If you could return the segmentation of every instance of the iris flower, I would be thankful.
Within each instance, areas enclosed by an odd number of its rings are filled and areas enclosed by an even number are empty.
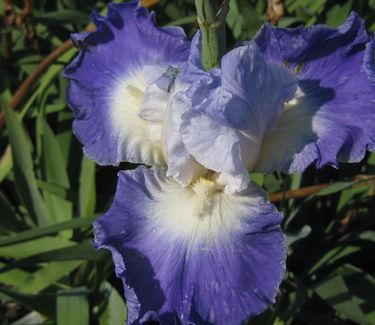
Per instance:
[[[271,172],[278,170],[289,172],[302,172],[309,164],[337,166],[337,161],[359,161],[367,149],[374,149],[374,129],[371,125],[375,118],[373,60],[373,42],[366,33],[362,21],[353,13],[338,30],[321,25],[306,29],[280,29],[265,25],[254,39],[235,48],[222,58],[221,67],[205,72],[200,63],[200,36],[199,31],[190,45],[186,40],[183,29],[174,27],[156,28],[153,14],[140,6],[138,0],[109,6],[107,17],[92,15],[97,31],[73,36],[74,41],[81,51],[64,72],[70,83],[67,96],[75,117],[73,129],[89,157],[101,165],[114,165],[126,161],[146,165],[120,172],[116,193],[111,208],[94,223],[96,247],[111,250],[117,276],[123,281],[129,324],[141,324],[152,319],[165,324],[240,324],[250,316],[258,314],[274,301],[285,270],[286,248],[280,225],[282,216],[267,199],[265,193],[249,180],[249,171]]]

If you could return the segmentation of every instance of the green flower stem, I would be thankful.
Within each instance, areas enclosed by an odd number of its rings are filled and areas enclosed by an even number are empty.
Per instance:
[[[202,39],[201,60],[202,64],[207,71],[211,70],[214,67],[219,67],[221,58],[226,50],[225,25],[225,18],[229,8],[227,0],[223,1],[221,6],[219,7],[219,0],[195,0],[198,21],[202,34]]]

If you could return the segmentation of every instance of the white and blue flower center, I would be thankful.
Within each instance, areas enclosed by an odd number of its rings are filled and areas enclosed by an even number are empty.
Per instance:
[[[146,66],[139,70],[128,74],[127,78],[121,79],[112,94],[110,109],[110,117],[113,130],[112,134],[119,139],[126,139],[126,147],[128,152],[140,150],[137,154],[145,164],[150,164],[165,165],[165,158],[162,152],[162,126],[170,94],[170,90],[172,86],[178,70],[172,67],[164,65],[150,66]],[[117,150],[124,150],[120,146]],[[138,160],[135,156],[134,161],[140,161]]]

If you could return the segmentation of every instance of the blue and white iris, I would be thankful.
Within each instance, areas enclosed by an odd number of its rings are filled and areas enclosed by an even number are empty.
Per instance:
[[[123,281],[128,310],[128,324],[137,324],[156,319],[164,324],[241,324],[247,317],[261,313],[273,301],[284,274],[286,253],[284,238],[280,228],[282,216],[268,200],[260,188],[250,182],[249,171],[272,172],[276,170],[287,172],[300,172],[313,162],[319,167],[327,164],[336,166],[338,161],[360,161],[366,149],[375,149],[375,108],[374,43],[366,33],[363,22],[353,13],[337,30],[322,25],[310,28],[280,29],[265,25],[254,40],[235,48],[223,57],[220,68],[205,72],[200,62],[200,32],[189,45],[181,28],[159,28],[155,26],[154,16],[139,5],[139,0],[121,4],[109,4],[107,17],[92,16],[98,31],[72,36],[81,51],[64,72],[69,81],[68,101],[75,115],[73,128],[87,155],[98,163],[116,165],[124,161],[154,166],[120,172],[114,201],[108,212],[95,222],[96,245],[111,250],[117,274]]]

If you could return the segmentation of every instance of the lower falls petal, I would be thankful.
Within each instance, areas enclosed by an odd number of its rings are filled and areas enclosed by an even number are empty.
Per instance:
[[[256,185],[251,184],[246,191],[227,196],[213,180],[200,178],[189,187],[182,187],[171,178],[166,177],[165,170],[152,168],[139,167],[135,170],[120,172],[118,185],[113,204],[107,213],[95,222],[97,248],[110,248],[115,263],[117,276],[123,280],[129,313],[128,324],[142,323],[148,320],[157,319],[163,324],[186,324],[190,322],[198,324],[239,324],[249,317],[260,313],[275,300],[276,293],[284,274],[286,253],[284,237],[280,229],[281,215],[272,204],[268,202],[265,195]]]

